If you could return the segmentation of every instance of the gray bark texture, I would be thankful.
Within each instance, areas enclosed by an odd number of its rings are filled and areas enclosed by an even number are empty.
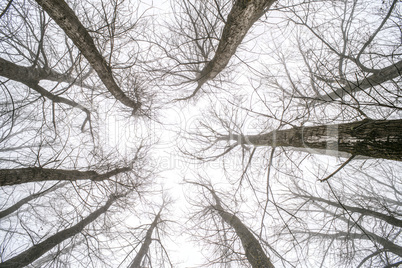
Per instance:
[[[149,249],[149,247],[152,241],[152,234],[158,223],[158,221],[160,217],[160,213],[158,213],[148,229],[146,233],[146,235],[143,244],[142,244],[140,249],[134,259],[130,267],[131,268],[140,268],[143,260]]]
[[[209,189],[213,196],[217,204],[213,207],[218,213],[224,221],[234,229],[237,235],[240,239],[246,255],[248,261],[253,268],[274,268],[274,266],[266,255],[260,244],[253,234],[250,231],[241,221],[237,216],[225,211],[222,206],[220,199],[213,190]]]
[[[110,93],[119,101],[126,106],[134,109],[134,112],[140,108],[141,104],[137,99],[137,102],[129,98],[121,89],[117,84],[113,76],[112,70],[96,47],[92,38],[86,29],[81,23],[71,8],[62,0],[35,0],[63,30],[66,34],[73,42],[88,61]]]
[[[212,60],[205,65],[197,79],[198,79],[198,85],[194,92],[189,96],[180,100],[188,99],[194,96],[207,81],[216,77],[227,65],[251,27],[264,13],[268,11],[271,6],[276,0],[236,0],[228,16],[219,42],[218,47]]]
[[[394,120],[375,120],[367,119],[365,120],[339,124],[301,127],[297,127],[289,129],[273,131],[265,134],[251,135],[229,135],[221,137],[217,140],[233,140],[237,141],[241,144],[245,144],[257,146],[275,146],[301,148],[307,152],[333,155],[333,152],[344,152],[353,155],[402,161],[402,119]]]
[[[2,58],[0,58],[0,75],[16,81],[23,82],[23,81],[28,82],[37,83],[41,80],[45,80],[57,82],[63,82],[67,83],[80,85],[88,88],[90,86],[86,84],[81,80],[73,77],[67,74],[63,74],[51,69],[47,68],[33,67],[34,66],[29,67],[21,66],[13,63]]]
[[[237,0],[234,4],[227,18],[217,50],[214,57],[203,69],[201,73],[201,81],[205,80],[212,79],[224,69],[228,63],[230,59],[235,53],[251,26],[264,14],[275,1],[276,0]]]
[[[53,180],[58,181],[66,180],[64,181],[88,180],[97,181],[105,180],[120,173],[129,171],[132,169],[130,167],[118,168],[102,174],[92,171],[64,170],[62,169],[49,169],[37,167],[31,167],[29,168],[5,169],[0,169],[0,186],[6,186],[32,182],[49,181]]]
[[[31,67],[26,67],[17,65],[4,59],[0,58],[0,75],[7,78],[24,84],[40,94],[42,96],[56,103],[63,103],[75,108],[79,109],[86,113],[87,117],[84,124],[90,119],[90,114],[89,110],[78,103],[69,99],[56,95],[46,90],[39,85],[39,81],[44,79],[52,81],[59,81],[68,78],[53,71],[47,71],[43,69]]]
[[[371,75],[360,81],[353,81],[355,82],[347,81],[343,87],[336,90],[330,93],[317,96],[316,99],[326,101],[332,101],[340,98],[341,99],[344,97],[356,92],[374,87],[379,85],[387,81],[400,77],[402,74],[402,60],[392,65],[384,68]]]
[[[93,212],[81,221],[75,225],[71,227],[57,233],[51,236],[42,242],[35,245],[14,257],[4,262],[0,263],[0,268],[17,268],[24,267],[39,258],[54,247],[59,244],[65,240],[74,236],[80,233],[87,225],[95,220],[101,215],[107,211],[112,204],[116,199],[116,198],[113,194],[109,199],[104,206]]]

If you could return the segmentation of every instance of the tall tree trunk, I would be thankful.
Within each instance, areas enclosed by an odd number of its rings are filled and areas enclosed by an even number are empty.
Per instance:
[[[115,98],[126,106],[134,109],[134,112],[140,108],[141,104],[139,100],[135,101],[129,98],[121,89],[117,84],[113,76],[112,70],[96,47],[92,38],[86,29],[81,23],[73,11],[64,0],[37,0],[36,1],[48,14],[64,31],[66,34],[73,42],[88,61],[92,67],[97,73],[99,77],[108,90]]]
[[[315,153],[332,155],[337,152],[343,152],[358,156],[364,156],[372,158],[379,158],[402,161],[402,119],[396,120],[365,120],[348,123],[329,125],[299,127],[283,130],[273,131],[265,134],[253,135],[229,135],[218,138],[218,140],[233,140],[237,141],[241,144],[247,144],[257,146],[276,146],[300,148],[311,153]]]
[[[0,219],[1,219],[13,213],[26,204],[30,201],[39,197],[45,194],[53,191],[59,188],[64,187],[67,183],[66,182],[56,185],[54,185],[47,189],[38,193],[32,194],[22,199],[13,205],[8,208],[4,210],[0,211]]]
[[[7,169],[0,169],[0,186],[14,185],[19,184],[31,182],[35,182],[55,180],[60,181],[64,180],[68,181],[85,180],[99,181],[107,179],[120,173],[131,171],[131,167],[117,168],[103,174],[99,174],[94,171],[63,170],[61,169],[49,169],[37,167],[31,167],[29,168]]]
[[[218,47],[212,60],[207,63],[202,70],[198,78],[198,85],[195,91],[189,96],[182,99],[188,99],[194,96],[207,81],[216,77],[227,65],[229,61],[234,54],[251,27],[270,7],[276,0],[236,0],[228,16],[224,27],[222,33]]]
[[[156,227],[158,223],[158,221],[160,217],[160,211],[156,216],[154,220],[151,224],[146,233],[146,235],[143,243],[139,251],[135,257],[131,265],[130,264],[130,268],[139,268],[142,266],[140,266],[143,260],[149,249],[149,247],[152,241],[152,235],[153,231]]]
[[[84,243],[85,239],[84,237],[83,239],[78,241],[79,242],[75,242],[67,247],[64,248],[46,255],[43,257],[30,264],[28,267],[31,268],[45,267],[49,267],[49,262],[50,262],[63,255],[67,255],[70,254],[73,249]]]
[[[65,240],[74,236],[80,233],[87,225],[95,220],[101,215],[107,211],[117,197],[113,195],[108,199],[105,205],[87,216],[87,217],[73,226],[57,233],[51,236],[42,242],[35,245],[16,256],[4,262],[0,263],[0,268],[18,268],[23,267],[31,263],[43,255],[50,250],[55,246],[59,244]]]
[[[221,204],[221,200],[216,194],[214,190],[208,188],[212,194],[217,204],[213,207],[227,224],[231,226],[235,231],[237,235],[240,239],[246,255],[247,259],[253,268],[274,268],[274,266],[266,255],[259,242],[245,225],[241,221],[238,217],[224,210]]]

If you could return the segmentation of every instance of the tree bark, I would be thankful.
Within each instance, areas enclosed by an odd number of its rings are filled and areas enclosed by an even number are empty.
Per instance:
[[[24,84],[38,93],[43,97],[47,98],[55,103],[63,103],[72,107],[77,108],[84,112],[87,116],[81,128],[83,130],[86,124],[90,119],[90,113],[88,109],[84,107],[80,104],[74,101],[54,94],[48,91],[39,85],[39,80],[46,79],[52,81],[59,81],[62,77],[58,73],[52,72],[48,72],[42,69],[29,67],[20,66],[1,58],[0,59],[0,76],[2,76],[10,79]]]
[[[29,168],[7,169],[0,169],[0,186],[6,186],[19,184],[31,182],[35,182],[55,180],[60,181],[64,180],[68,181],[85,180],[99,181],[104,180],[123,172],[127,172],[131,170],[131,167],[118,168],[103,174],[99,174],[94,171],[63,170],[61,169],[49,169],[37,167],[31,167]]]
[[[152,235],[153,231],[156,227],[158,223],[158,221],[160,217],[160,211],[156,216],[154,220],[151,224],[146,233],[146,235],[143,244],[142,244],[140,249],[134,259],[131,265],[130,264],[130,268],[140,268],[143,260],[149,249],[149,247],[152,241]]]
[[[55,252],[53,252],[44,256],[44,257],[35,261],[28,266],[26,267],[32,268],[45,267],[49,267],[49,262],[50,262],[63,255],[65,255],[70,254],[73,249],[78,246],[82,244],[85,240],[83,238],[81,241],[75,242],[69,246]]]
[[[11,62],[0,57],[0,75],[11,79],[20,82],[24,81],[31,82],[38,82],[41,80],[45,80],[57,82],[63,82],[76,85],[82,86],[88,88],[93,88],[86,84],[80,79],[75,78],[67,74],[63,74],[50,69],[34,67],[27,67],[18,65]],[[90,71],[85,75],[87,75],[92,71]]]
[[[328,94],[319,95],[314,99],[325,101],[331,101],[335,100],[339,98],[342,99],[343,97],[362,90],[368,89],[381,84],[387,81],[400,77],[402,74],[402,60],[390,66],[386,67],[371,75],[360,81],[350,82],[352,81],[347,81],[345,86],[334,91]]]
[[[43,255],[50,250],[55,246],[59,244],[65,240],[74,236],[80,233],[87,225],[95,220],[101,215],[107,211],[117,197],[112,195],[103,207],[102,207],[90,214],[80,222],[73,226],[57,233],[51,236],[42,242],[35,245],[16,256],[4,262],[0,263],[0,268],[18,268],[23,267],[31,263]]]
[[[139,100],[135,101],[129,98],[121,89],[117,84],[113,76],[112,70],[96,47],[92,38],[86,29],[81,23],[71,8],[62,0],[35,0],[63,30],[66,34],[73,42],[88,61],[92,67],[97,73],[99,77],[108,90],[115,98],[126,106],[134,109],[134,112],[140,108],[141,104]]]
[[[241,221],[238,217],[224,210],[221,204],[220,198],[216,195],[215,191],[209,189],[213,196],[217,204],[213,207],[227,224],[231,226],[235,231],[237,235],[240,239],[246,255],[247,259],[253,268],[274,268],[274,266],[266,255],[259,242],[245,225]]]
[[[386,159],[402,161],[402,119],[394,120],[373,120],[367,119],[365,120],[348,123],[329,125],[298,127],[290,129],[273,131],[265,134],[253,135],[229,135],[218,138],[218,140],[234,140],[239,142],[239,144],[247,144],[257,146],[276,146],[300,148],[311,153],[315,153],[331,155],[338,152],[348,153],[352,155]]]
[[[197,78],[198,81],[198,85],[195,91],[189,96],[180,100],[188,99],[194,96],[207,81],[216,77],[227,65],[229,61],[234,54],[251,27],[270,7],[276,0],[236,0],[227,18],[225,26],[224,26],[218,47],[212,60],[206,64]]]
[[[89,112],[88,109],[77,103],[71,100],[61,97],[50,92],[46,90],[42,87],[38,85],[40,80],[46,80],[59,82],[62,81],[64,82],[64,79],[71,80],[71,78],[69,78],[64,75],[57,73],[53,71],[47,71],[43,69],[30,67],[20,66],[4,59],[0,57],[0,76],[2,76],[10,79],[24,84],[36,91],[44,97],[57,103],[63,103],[71,106],[72,107],[76,107],[84,111],[88,116]]]

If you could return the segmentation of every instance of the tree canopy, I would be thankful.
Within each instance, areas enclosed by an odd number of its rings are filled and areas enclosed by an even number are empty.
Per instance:
[[[397,267],[402,264],[402,131],[401,106],[402,64],[402,4],[396,0],[377,1],[359,0],[327,1],[209,0],[9,0],[0,2],[0,267],[370,267]]]

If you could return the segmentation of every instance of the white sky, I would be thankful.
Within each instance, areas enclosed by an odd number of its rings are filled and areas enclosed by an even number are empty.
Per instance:
[[[189,131],[193,131],[198,120],[205,119],[203,111],[210,106],[220,106],[226,102],[226,98],[219,98],[219,93],[211,97],[204,96],[196,102],[191,101],[187,103],[174,105],[161,111],[159,119],[163,124],[152,121],[144,121],[133,118],[123,118],[118,114],[109,116],[104,120],[107,122],[104,129],[105,145],[111,148],[117,148],[121,154],[131,154],[130,145],[140,137],[146,136],[151,144],[157,142],[151,151],[156,165],[161,172],[156,179],[159,185],[176,202],[169,208],[175,213],[174,217],[178,224],[184,226],[187,220],[184,216],[188,213],[188,204],[184,195],[191,195],[183,184],[183,179],[193,180],[197,178],[196,173],[208,174],[208,178],[214,183],[223,188],[231,186],[224,177],[220,161],[209,163],[201,167],[183,160],[188,160],[181,155],[177,148],[187,143],[182,137]],[[171,259],[175,262],[182,262],[175,267],[183,268],[188,267],[198,267],[204,260],[196,243],[189,241],[190,237],[184,233],[180,233],[180,227],[174,227],[178,232],[170,237],[165,245],[169,250]],[[175,15],[170,13],[170,1],[160,0],[162,1],[143,1],[137,14],[153,15],[161,21]],[[300,168],[306,173],[306,177],[314,177],[316,170],[330,170],[342,163],[341,159],[333,157],[321,156],[312,156],[314,163],[306,164]],[[238,95],[252,91],[251,87],[245,87],[250,84],[256,87],[262,84],[260,78],[248,78],[247,68],[240,66],[243,73],[237,74],[233,81],[238,85],[246,86],[238,91]],[[248,117],[244,126],[245,133],[250,134],[255,132],[255,126],[259,123],[253,118]],[[264,42],[258,42],[252,39],[246,46],[242,45],[243,51],[248,46],[262,50],[267,46]],[[257,59],[261,60],[261,55],[257,54],[247,57],[240,51],[238,56],[251,62]],[[253,30],[246,38],[251,38],[265,31],[265,25]],[[268,34],[261,38],[269,43],[270,38]],[[239,159],[233,159],[232,164],[235,169]],[[254,68],[261,68],[261,64],[255,63]],[[210,102],[214,97],[218,97],[216,103]],[[273,18],[273,22],[279,22],[278,18]],[[149,223],[147,218],[141,223]],[[261,162],[267,160],[262,158]],[[269,64],[268,60],[265,64]]]

